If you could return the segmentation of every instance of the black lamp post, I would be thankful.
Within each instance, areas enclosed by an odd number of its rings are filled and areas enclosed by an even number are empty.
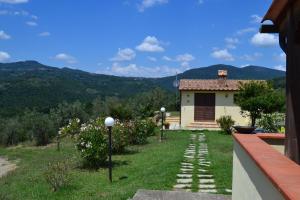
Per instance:
[[[161,107],[160,111],[161,111],[162,122],[161,126],[161,130],[160,141],[162,141],[163,137],[163,132],[164,118],[164,114],[166,110],[164,107]]]
[[[111,117],[107,117],[105,120],[105,126],[108,128],[109,132],[109,179],[111,183],[112,181],[112,157],[111,159],[112,155],[112,128],[114,124],[114,119]]]

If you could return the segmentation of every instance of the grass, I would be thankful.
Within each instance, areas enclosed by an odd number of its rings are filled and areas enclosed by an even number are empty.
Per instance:
[[[71,171],[71,180],[69,185],[56,192],[52,192],[50,186],[45,182],[44,174],[47,164],[54,161],[70,159],[80,161],[79,156],[74,147],[74,144],[69,140],[63,141],[61,151],[56,151],[55,145],[51,145],[45,148],[35,147],[0,148],[0,156],[5,156],[12,160],[19,160],[17,170],[6,177],[0,179],[0,199],[41,199],[45,200],[50,199],[126,199],[131,198],[138,189],[151,189],[170,190],[176,181],[176,175],[179,170],[183,154],[188,145],[190,132],[166,132],[167,139],[161,143],[157,141],[157,137],[150,137],[148,145],[130,147],[129,152],[123,155],[114,155],[113,182],[114,183],[110,184],[107,177],[107,169],[101,168],[95,171],[82,169],[77,165]]]
[[[212,164],[211,163],[211,168],[210,168],[215,178],[217,188],[218,188],[219,192],[224,193],[226,193],[224,189],[231,189],[232,185],[232,164],[233,144],[232,135],[227,135],[220,131],[206,131],[205,134],[206,136],[209,153],[208,157]]]

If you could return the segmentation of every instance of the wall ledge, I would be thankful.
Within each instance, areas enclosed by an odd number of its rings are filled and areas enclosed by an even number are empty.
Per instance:
[[[233,134],[233,138],[238,142],[245,151],[273,184],[278,191],[287,199],[294,200],[300,200],[300,166],[274,149],[269,145],[262,139],[284,139],[286,135],[282,134]]]

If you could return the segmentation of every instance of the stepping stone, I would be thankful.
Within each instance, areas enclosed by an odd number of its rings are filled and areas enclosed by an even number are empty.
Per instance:
[[[214,183],[215,182],[214,179],[200,179],[199,182],[201,184],[210,183]]]
[[[204,193],[217,193],[217,190],[215,189],[200,189],[199,192]]]
[[[175,184],[173,188],[178,189],[187,189],[191,188],[191,184],[176,184],[176,186]]]
[[[194,156],[189,156],[185,155],[184,158],[193,159],[194,159]]]
[[[225,192],[230,193],[232,193],[232,190],[230,189],[225,189]]]
[[[211,164],[211,162],[209,161],[199,161],[200,164]]]
[[[214,189],[217,187],[215,185],[201,184],[199,185],[199,189]]]
[[[207,174],[202,174],[198,175],[198,178],[213,178],[213,175]]]
[[[208,167],[210,167],[210,164],[201,164],[200,162],[199,166]]]
[[[193,169],[195,167],[191,166],[184,165],[180,168],[185,169]]]
[[[199,172],[208,172],[208,170],[204,169],[198,169]]]
[[[191,172],[194,170],[192,169],[187,169],[181,168],[180,170],[184,173]]]
[[[181,165],[189,166],[193,166],[193,164],[191,163],[182,162]]]
[[[180,178],[192,178],[192,174],[177,174],[177,177]]]
[[[177,179],[177,183],[180,184],[191,184],[193,180],[194,179],[189,178],[187,179]]]

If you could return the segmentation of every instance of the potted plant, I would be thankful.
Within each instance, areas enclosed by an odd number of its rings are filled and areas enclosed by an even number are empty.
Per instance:
[[[168,122],[164,122],[164,126],[166,130],[168,130],[170,126],[170,123]]]

